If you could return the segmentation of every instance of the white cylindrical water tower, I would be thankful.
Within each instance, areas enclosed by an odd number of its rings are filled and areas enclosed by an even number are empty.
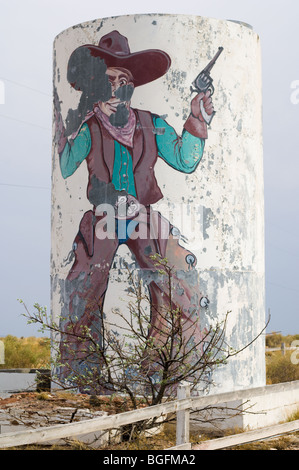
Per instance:
[[[237,350],[252,342],[265,326],[264,245],[264,208],[263,175],[261,67],[259,37],[248,25],[197,16],[157,14],[140,14],[93,20],[68,28],[56,37],[54,44],[54,125],[52,191],[52,314],[54,319],[71,317],[85,325],[93,314],[93,301],[102,308],[108,318],[114,308],[125,309],[127,288],[124,260],[143,276],[153,298],[162,303],[165,292],[155,277],[149,255],[157,252],[173,261],[179,271],[182,284],[175,301],[183,309],[187,322],[191,307],[197,308],[202,328],[221,320],[229,313],[225,342]],[[266,385],[264,340],[261,336],[239,354],[211,373],[210,394]],[[116,208],[119,195],[125,198],[127,213],[124,225],[113,225],[111,237],[103,230],[103,204],[109,204]],[[134,238],[132,234],[140,222],[135,222],[136,207],[143,207],[147,222],[152,213],[151,226],[159,224],[164,235]],[[208,93],[203,88],[209,78]]]

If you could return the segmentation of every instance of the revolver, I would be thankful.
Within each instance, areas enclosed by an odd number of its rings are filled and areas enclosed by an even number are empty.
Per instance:
[[[214,92],[213,80],[210,75],[211,70],[215,64],[218,58],[223,51],[223,47],[218,47],[218,51],[214,57],[209,63],[199,74],[193,82],[191,88],[191,93],[195,92],[199,94],[201,92],[205,93],[210,89],[211,97]],[[200,109],[204,120],[209,126],[215,114],[215,111],[210,115],[207,114],[205,110],[203,105],[203,101],[201,99],[200,104]]]

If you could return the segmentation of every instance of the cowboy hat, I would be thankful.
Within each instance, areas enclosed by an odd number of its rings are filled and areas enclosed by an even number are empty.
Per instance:
[[[81,89],[76,84],[76,78],[82,71],[85,76],[88,71],[85,66],[80,66],[80,60],[76,62],[76,57],[81,57],[81,52],[89,51],[89,56],[103,59],[107,67],[120,67],[128,69],[133,74],[133,82],[135,87],[143,85],[159,78],[167,72],[171,64],[171,60],[167,53],[161,50],[156,49],[152,49],[131,53],[127,38],[122,35],[115,30],[101,37],[98,46],[88,44],[81,46],[74,51],[69,59],[68,74],[68,78],[72,86],[77,89]]]

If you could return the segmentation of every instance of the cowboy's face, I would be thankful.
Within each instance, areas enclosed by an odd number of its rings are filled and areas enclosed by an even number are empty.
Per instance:
[[[109,117],[115,114],[119,105],[124,105],[129,110],[131,98],[134,88],[130,72],[123,69],[114,68],[108,67],[106,73],[108,76],[109,81],[111,85],[111,96],[109,100],[105,102],[100,102],[99,105],[101,111]]]

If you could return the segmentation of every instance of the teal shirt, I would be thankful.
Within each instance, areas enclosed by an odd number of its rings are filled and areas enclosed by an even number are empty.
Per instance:
[[[203,155],[205,140],[194,136],[184,130],[181,138],[178,137],[174,129],[158,116],[152,115],[154,126],[157,130],[155,134],[158,152],[158,156],[173,168],[184,173],[191,173],[195,170]],[[91,147],[91,138],[88,125],[84,123],[72,144],[67,143],[60,158],[60,166],[63,179],[72,175],[89,154]],[[117,190],[124,190],[128,193],[136,197],[132,158],[126,147],[115,141],[115,152],[112,182]]]

